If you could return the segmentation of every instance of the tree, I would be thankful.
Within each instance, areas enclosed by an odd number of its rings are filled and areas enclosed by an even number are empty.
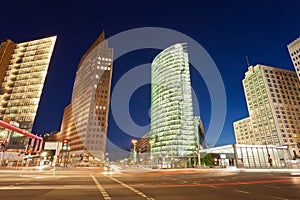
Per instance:
[[[212,154],[207,154],[201,159],[202,161],[202,165],[211,166],[215,165],[214,164],[214,160],[212,156],[210,155]]]

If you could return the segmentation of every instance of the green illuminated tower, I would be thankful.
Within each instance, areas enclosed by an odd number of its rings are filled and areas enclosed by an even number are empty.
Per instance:
[[[151,128],[149,140],[151,144],[151,159],[153,164],[163,168],[184,167],[192,166],[195,161],[196,155],[196,150],[198,143],[194,123],[190,76],[188,56],[187,47],[187,43],[178,43],[166,49],[156,56],[152,63],[151,70]]]

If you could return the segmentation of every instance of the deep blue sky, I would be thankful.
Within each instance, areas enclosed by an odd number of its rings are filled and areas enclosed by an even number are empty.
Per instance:
[[[226,88],[228,109],[224,128],[218,144],[227,144],[235,142],[232,122],[248,116],[242,84],[242,80],[247,69],[245,56],[247,55],[251,65],[259,63],[287,69],[294,70],[287,51],[287,44],[300,36],[300,1],[259,1],[255,0],[243,1],[219,1],[215,0],[197,1],[133,1],[47,1],[7,1],[1,3],[1,22],[0,39],[8,38],[17,43],[54,35],[58,37],[45,84],[36,121],[34,125],[33,133],[42,134],[53,131],[59,131],[63,114],[64,107],[70,103],[73,84],[78,63],[82,55],[97,37],[103,29],[107,38],[123,31],[140,27],[162,27],[172,29],[188,35],[204,47],[216,64],[222,76]],[[159,51],[155,50],[141,50],[124,55],[114,63],[112,87],[126,71],[135,66],[152,61]],[[130,110],[132,117],[138,124],[145,125],[149,122],[149,85],[140,88],[134,93],[130,106]],[[192,84],[196,91],[200,102],[201,116],[206,129],[210,122],[210,100],[204,81],[192,70]],[[131,137],[123,133],[116,125],[114,120],[110,118],[109,138],[119,146],[129,148]]]

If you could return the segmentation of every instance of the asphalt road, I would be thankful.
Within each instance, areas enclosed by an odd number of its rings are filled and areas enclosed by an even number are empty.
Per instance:
[[[145,171],[129,170],[108,174],[104,174],[100,169],[63,169],[51,170],[47,169],[41,170],[0,170],[0,198],[7,200],[42,200],[46,199],[51,200],[102,200],[118,199],[127,200],[178,200],[193,199],[216,200],[250,199],[253,200],[300,200],[300,176],[292,176],[287,173],[265,172],[242,172],[219,170],[200,170],[196,171],[188,170],[169,171],[171,170],[159,171]]]

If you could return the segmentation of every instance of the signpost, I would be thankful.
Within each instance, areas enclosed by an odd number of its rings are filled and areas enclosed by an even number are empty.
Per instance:
[[[47,150],[55,150],[54,158],[53,162],[54,170],[55,168],[58,156],[63,145],[62,146],[62,142],[45,142],[45,146],[44,149]]]

